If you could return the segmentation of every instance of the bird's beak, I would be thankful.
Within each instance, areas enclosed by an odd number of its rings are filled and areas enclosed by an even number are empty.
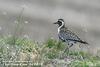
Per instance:
[[[53,24],[58,24],[58,22],[54,22]]]

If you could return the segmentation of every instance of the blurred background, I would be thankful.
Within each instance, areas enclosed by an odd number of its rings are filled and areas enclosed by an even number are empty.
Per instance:
[[[98,50],[100,49],[100,0],[0,0],[0,35],[10,36],[11,35],[15,33],[13,32],[17,32],[19,36],[29,38],[36,41],[40,42],[44,41],[48,38],[51,37],[57,39],[57,26],[55,25],[52,24],[58,20],[56,19],[63,18],[65,20],[66,24],[66,25],[69,29],[73,31],[82,39],[86,41],[90,44],[91,48],[91,51]],[[20,32],[15,30],[16,27],[19,23],[20,29],[21,27]],[[22,16],[21,23],[18,22],[18,18],[20,15]]]

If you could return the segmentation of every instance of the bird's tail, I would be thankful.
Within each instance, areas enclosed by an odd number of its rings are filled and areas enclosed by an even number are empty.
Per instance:
[[[84,44],[88,44],[89,45],[86,41],[79,40],[67,39],[69,40],[79,42]]]
[[[85,41],[80,41],[78,42],[85,44],[89,44]]]

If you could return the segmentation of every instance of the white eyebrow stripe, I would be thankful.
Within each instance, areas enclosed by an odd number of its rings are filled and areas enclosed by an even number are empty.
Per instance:
[[[61,22],[65,22],[63,20],[59,20]]]

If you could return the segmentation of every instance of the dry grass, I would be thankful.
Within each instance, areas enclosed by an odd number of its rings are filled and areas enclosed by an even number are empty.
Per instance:
[[[14,41],[10,41],[13,40],[12,37],[4,37],[0,39],[0,67],[7,67],[7,65],[8,64],[9,64],[8,66],[11,67],[15,67],[15,66],[20,67],[59,67],[57,66],[62,67],[67,67],[65,66],[72,67],[99,67],[100,65],[100,57],[98,56],[94,56],[88,53],[81,51],[75,51],[71,50],[68,52],[63,53],[64,50],[66,46],[64,43],[60,42],[57,41],[52,39],[48,39],[46,42],[41,45],[38,44],[40,43],[36,43],[28,39],[22,38],[20,38],[16,39],[14,44],[10,43]],[[13,66],[15,65],[13,64],[18,64],[18,66],[17,65]]]

